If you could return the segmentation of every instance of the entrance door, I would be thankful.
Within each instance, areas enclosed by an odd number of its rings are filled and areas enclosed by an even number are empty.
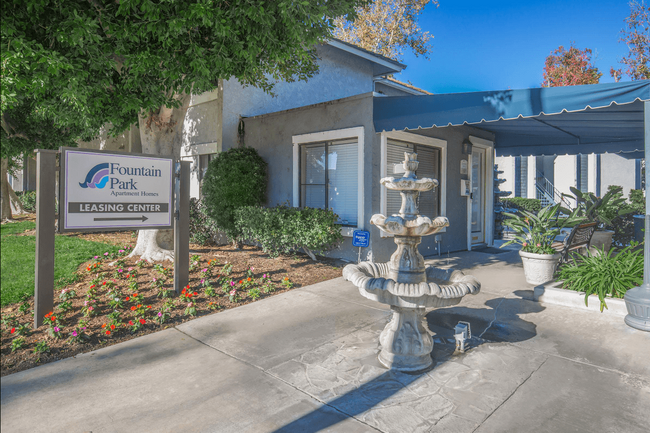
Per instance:
[[[471,237],[471,245],[485,243],[485,234],[486,230],[485,223],[486,195],[485,181],[486,177],[486,149],[474,146],[472,152],[471,177],[471,207],[470,211]]]

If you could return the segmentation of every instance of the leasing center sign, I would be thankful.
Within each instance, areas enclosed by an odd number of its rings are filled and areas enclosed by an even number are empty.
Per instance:
[[[172,227],[173,181],[173,162],[172,158],[149,155],[110,152],[64,148],[61,155],[61,170],[62,182],[61,199],[62,207],[60,227],[62,231],[139,229],[156,228],[163,229]]]

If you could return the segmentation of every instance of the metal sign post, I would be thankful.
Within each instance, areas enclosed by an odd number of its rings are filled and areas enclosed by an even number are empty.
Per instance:
[[[34,318],[34,328],[38,328],[42,324],[45,315],[53,311],[54,287],[55,221],[55,194],[56,162],[57,150],[36,150],[37,177],[36,204],[36,236],[35,269]]]
[[[182,161],[175,164],[175,189],[174,238],[174,289],[176,294],[180,294],[182,288],[188,284],[189,280],[189,209],[190,187],[190,161]]]

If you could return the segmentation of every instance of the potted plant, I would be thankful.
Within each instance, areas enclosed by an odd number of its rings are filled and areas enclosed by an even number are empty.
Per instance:
[[[503,244],[502,247],[512,244],[518,244],[522,247],[519,253],[522,259],[526,280],[529,284],[538,285],[552,280],[553,276],[561,255],[551,246],[555,239],[561,232],[562,228],[571,227],[581,222],[584,218],[577,215],[577,211],[570,212],[558,204],[542,208],[537,215],[527,211],[521,211],[516,214],[504,212],[508,219],[503,223],[512,229],[515,234],[514,238]],[[560,216],[564,214],[569,216]]]
[[[607,192],[602,197],[598,197],[594,194],[590,192],[582,192],[573,187],[569,187],[574,196],[567,194],[563,195],[576,201],[577,206],[576,209],[578,215],[583,217],[590,222],[595,222],[599,225],[592,237],[589,247],[590,253],[593,255],[599,254],[601,251],[608,252],[612,243],[612,238],[615,232],[606,228],[611,227],[614,219],[618,217],[629,213],[633,211],[632,207],[626,206],[626,199],[622,196],[620,187],[610,187]]]

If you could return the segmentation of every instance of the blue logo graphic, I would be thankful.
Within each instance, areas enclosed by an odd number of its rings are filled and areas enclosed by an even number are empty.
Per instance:
[[[80,187],[85,188],[99,188],[101,189],[105,187],[109,179],[108,175],[109,173],[109,163],[102,163],[93,167],[88,173],[85,179],[85,182],[79,183]]]

